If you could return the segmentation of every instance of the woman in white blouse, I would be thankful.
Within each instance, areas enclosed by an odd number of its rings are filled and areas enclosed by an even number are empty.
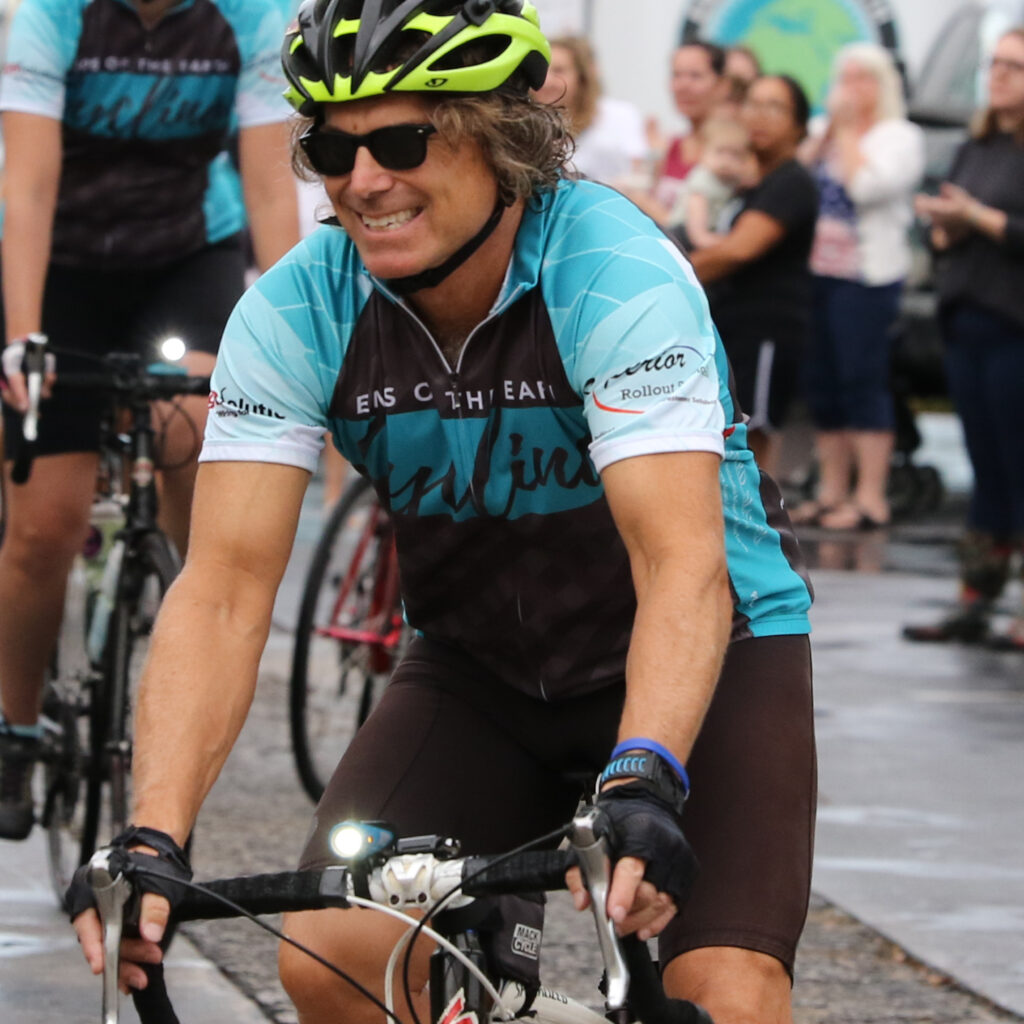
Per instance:
[[[648,148],[642,116],[631,103],[603,96],[595,57],[589,42],[579,36],[551,39],[552,56],[545,84],[534,95],[537,101],[563,108],[576,143],[572,163],[579,174],[591,180],[615,186],[634,185],[644,175]]]
[[[901,287],[910,265],[908,229],[912,221],[912,198],[924,170],[924,143],[922,131],[906,119],[901,79],[888,52],[873,43],[854,43],[838,54],[828,104],[828,126],[805,155],[818,181],[822,201],[811,262],[815,285],[812,345],[806,368],[806,396],[816,428],[816,448],[821,476],[817,498],[794,509],[793,520],[836,530],[873,528],[888,524],[890,512],[885,493],[894,436],[894,409],[889,380],[891,330],[898,313]]]

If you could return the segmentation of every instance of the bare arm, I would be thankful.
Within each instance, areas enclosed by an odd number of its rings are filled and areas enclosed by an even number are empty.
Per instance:
[[[215,462],[202,464],[197,477],[188,559],[184,570],[168,594],[158,620],[141,687],[134,766],[134,821],[166,832],[183,843],[244,722],[255,687],[259,662],[268,633],[274,598],[288,559],[309,473],[293,467],[258,463]]]
[[[667,748],[684,764],[689,755],[716,686],[730,631],[732,608],[725,555],[719,478],[720,458],[710,453],[679,453],[639,457],[612,464],[601,473],[613,515],[628,550],[637,598],[637,610],[626,667],[626,698],[618,732],[618,739],[649,738]],[[677,911],[669,896],[644,880],[645,863],[633,856],[617,860],[606,907],[622,934],[636,932],[643,941],[659,933]],[[566,876],[579,910],[588,903],[575,868]]]
[[[6,342],[41,330],[44,287],[50,256],[62,158],[61,124],[58,120],[39,115],[7,111],[1,115],[5,147],[4,220],[2,244],[4,309],[6,321]],[[23,379],[20,374],[12,377],[10,400],[16,409],[24,409],[26,400]]]
[[[299,221],[296,189],[289,156],[289,127],[287,123],[274,123],[242,129],[239,136],[239,156],[244,195],[249,218],[257,265],[265,271],[299,241]]]
[[[135,733],[133,768],[133,823],[166,832],[183,846],[206,794],[213,784],[244,723],[255,689],[259,661],[267,638],[275,594],[289,556],[308,475],[303,469],[271,464],[215,462],[201,465],[197,476],[188,559],[181,575],[170,589],[160,611],[142,681]],[[166,900],[150,894],[143,897],[139,939],[125,941],[122,947],[121,984],[143,989],[147,981],[139,963],[160,961],[159,946],[170,910]],[[90,909],[73,921],[84,955],[94,973],[102,971],[103,953],[98,916]]]
[[[737,219],[729,233],[714,244],[694,252],[690,257],[695,272],[702,283],[714,281],[731,274],[740,267],[757,259],[781,241],[785,234],[784,225],[774,218],[758,210],[747,210]]]
[[[627,663],[627,694],[618,739],[643,736],[665,745],[685,764],[717,682],[731,626],[732,606],[727,573],[719,479],[720,457],[711,453],[695,452],[653,455],[620,461],[606,468],[602,476],[611,510],[628,551],[637,598],[637,610]]]
[[[716,243],[722,236],[711,230],[709,222],[709,206],[707,196],[692,190],[686,198],[686,210],[685,223],[686,233],[695,249],[705,248]]]

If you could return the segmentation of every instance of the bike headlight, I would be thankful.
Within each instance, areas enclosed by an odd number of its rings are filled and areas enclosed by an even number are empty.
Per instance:
[[[395,833],[389,829],[372,824],[346,821],[338,824],[332,828],[328,840],[331,850],[340,860],[357,861],[388,852],[393,846],[395,839]]]
[[[186,353],[187,349],[186,345],[183,339],[177,336],[171,336],[160,342],[159,348],[162,358],[170,362],[176,362],[183,358]]]

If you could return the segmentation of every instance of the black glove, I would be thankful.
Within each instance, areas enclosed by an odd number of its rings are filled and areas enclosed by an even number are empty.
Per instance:
[[[133,883],[134,894],[127,918],[137,917],[138,901],[143,893],[153,893],[166,897],[173,909],[183,898],[187,888],[180,883],[191,881],[192,872],[187,855],[168,834],[153,829],[132,826],[111,841],[108,848],[112,851],[110,862],[113,874],[122,873]],[[65,906],[72,921],[81,913],[95,906],[92,889],[88,881],[89,864],[77,868],[64,899]],[[158,851],[156,855],[135,851],[129,847],[148,846]]]
[[[646,783],[634,782],[608,788],[598,794],[596,805],[605,818],[597,830],[607,838],[613,859],[632,857],[645,861],[644,879],[672,898],[678,909],[682,906],[698,871],[696,858],[681,829],[680,819],[669,802],[660,797]]]

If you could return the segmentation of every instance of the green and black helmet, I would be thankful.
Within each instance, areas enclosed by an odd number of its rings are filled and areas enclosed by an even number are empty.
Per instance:
[[[289,87],[284,95],[301,114],[312,116],[320,105],[385,95],[392,92],[441,93],[485,93],[510,84],[525,90],[542,86],[550,59],[550,47],[541,32],[536,8],[526,0],[305,0],[285,37],[282,60]]]

